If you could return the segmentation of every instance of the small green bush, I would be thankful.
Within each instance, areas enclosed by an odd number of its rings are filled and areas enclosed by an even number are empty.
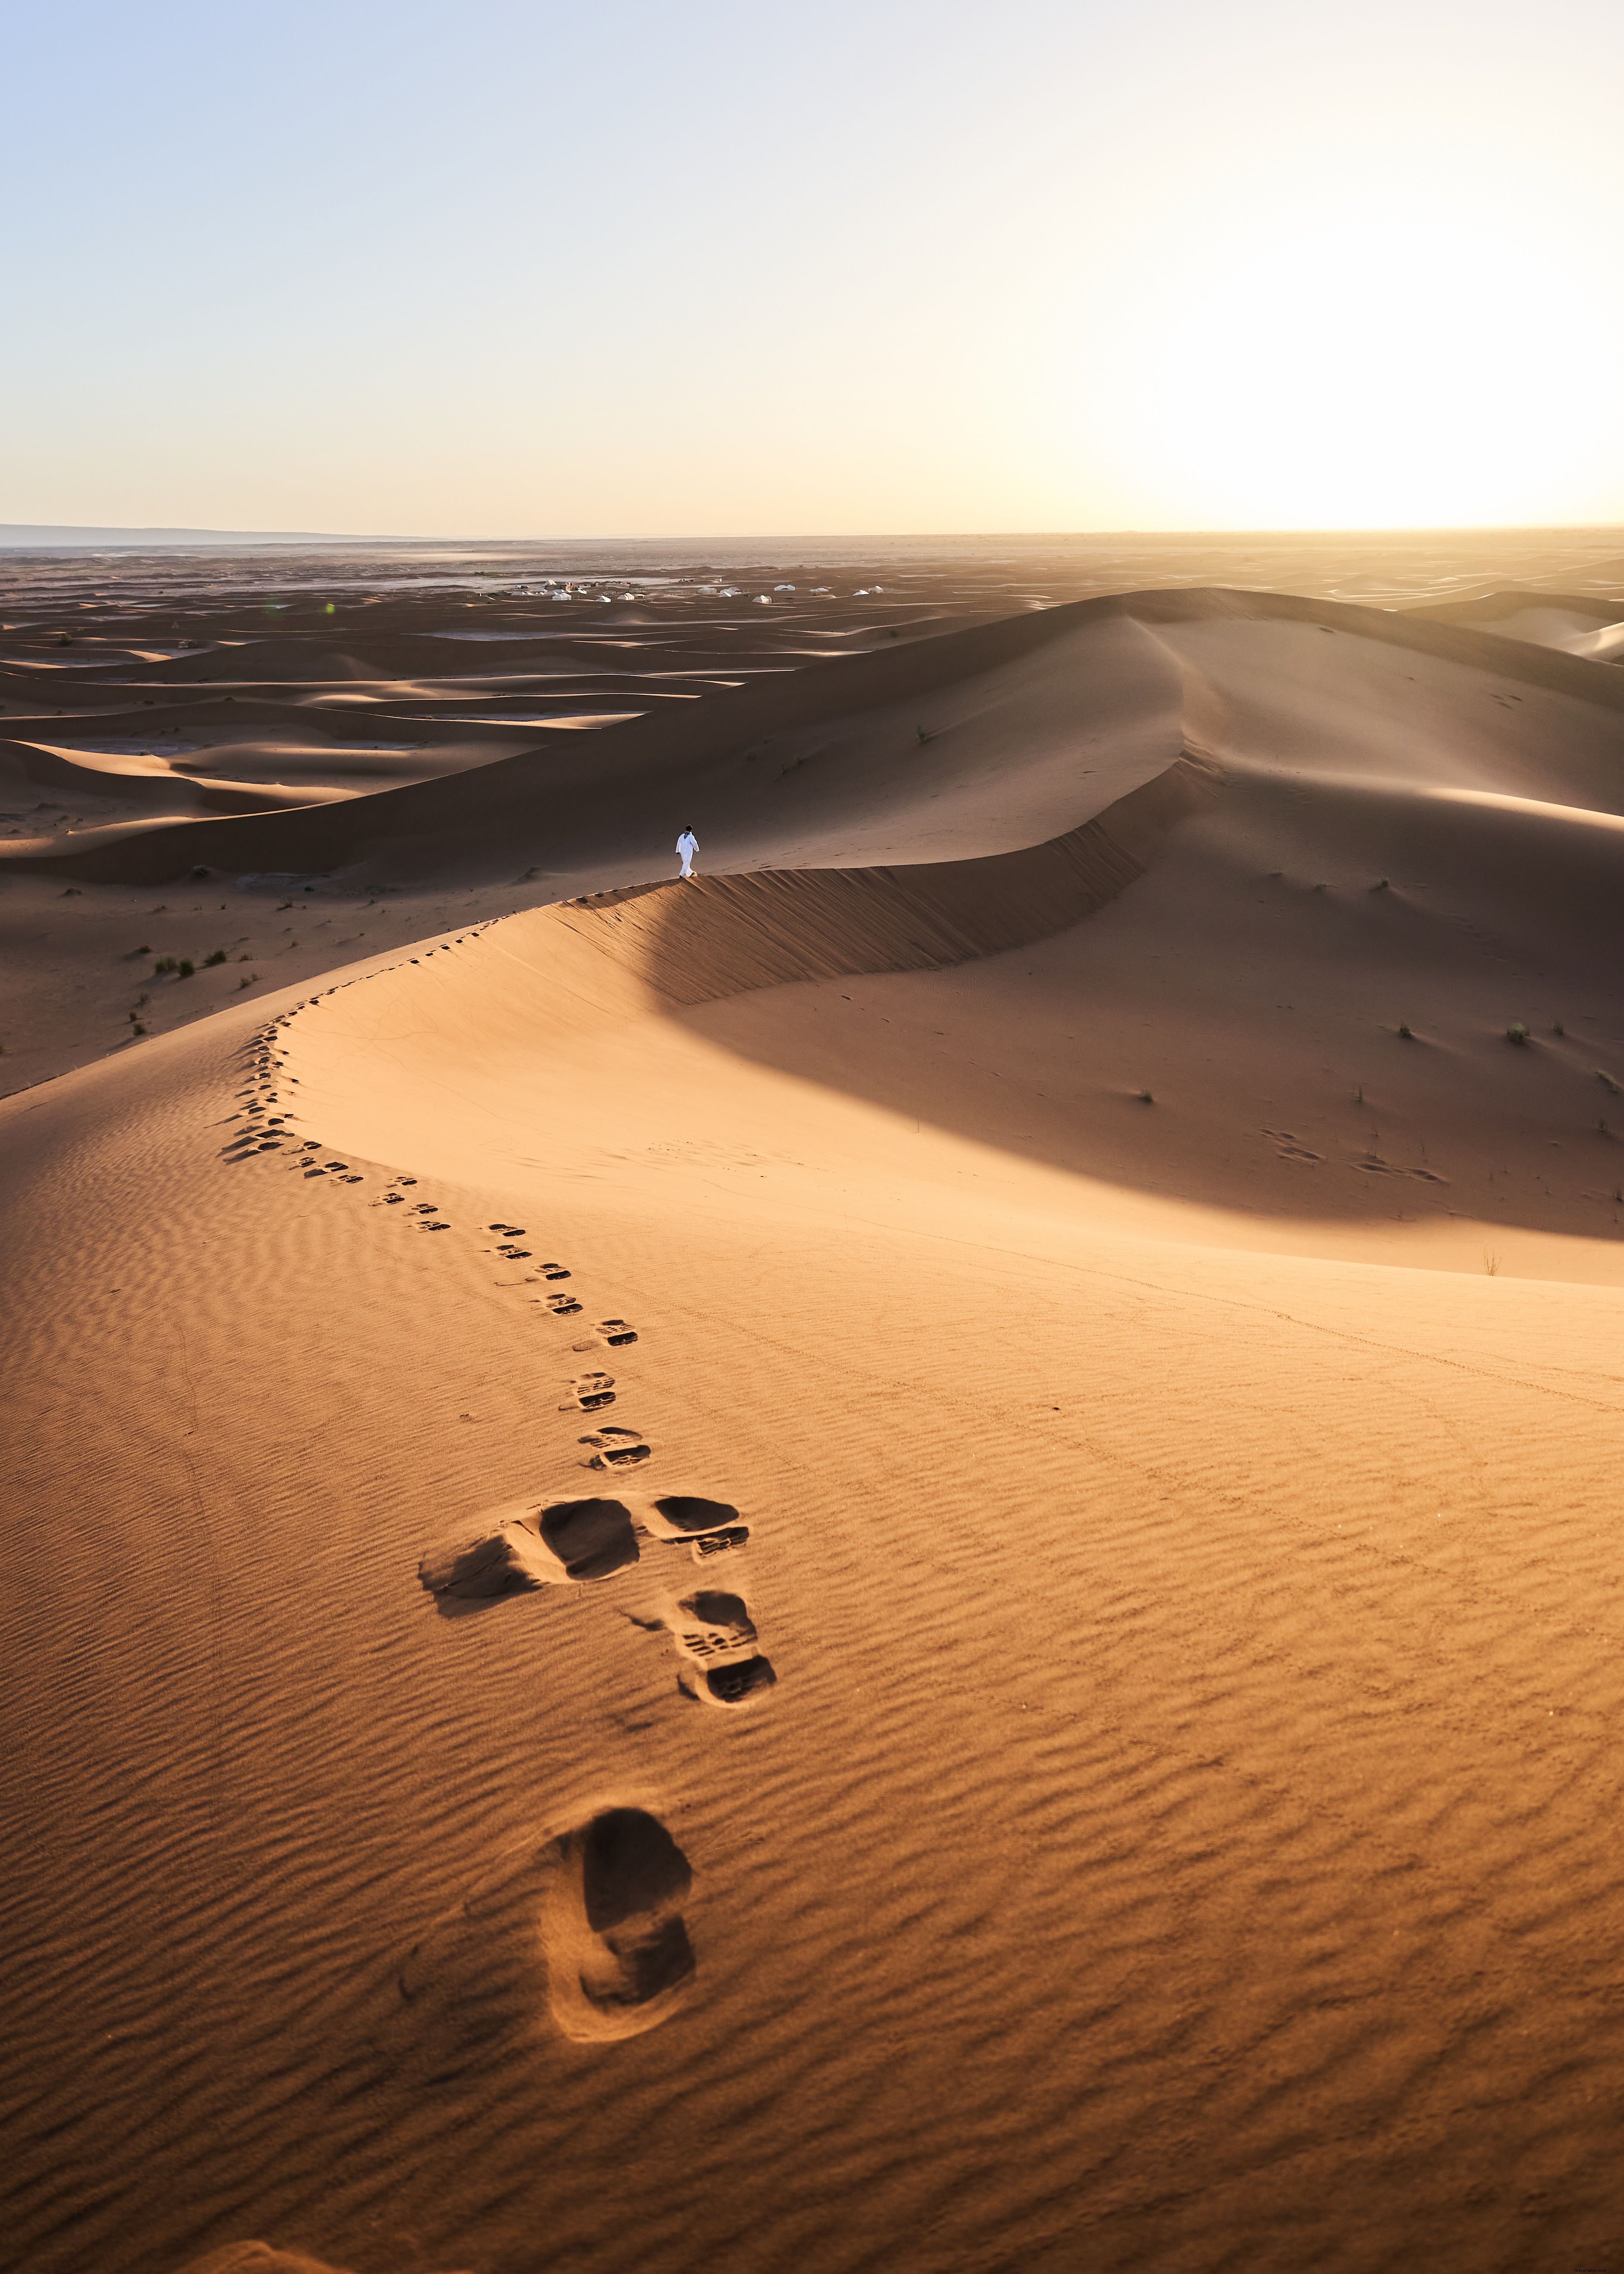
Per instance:
[[[1401,1023],[1397,1029],[1397,1034],[1400,1038],[1409,1040],[1413,1038],[1412,1030],[1407,1023]]]
[[[225,964],[229,959],[225,950],[216,950],[205,959],[205,968],[212,968]]]
[[[173,973],[177,968],[177,960],[171,956],[167,956],[158,960],[154,965],[154,976],[160,976]]]
[[[182,958],[175,966],[177,975],[182,979],[194,975],[195,967],[192,960]]]
[[[1521,1022],[1515,1022],[1506,1029],[1506,1039],[1511,1043],[1520,1046],[1526,1045],[1529,1038],[1529,1031],[1526,1026]]]

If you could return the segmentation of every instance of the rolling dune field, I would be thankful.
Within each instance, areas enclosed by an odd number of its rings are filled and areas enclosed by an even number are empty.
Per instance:
[[[1624,1577],[1613,1495],[1624,1403],[1624,674],[1578,626],[1624,621],[1624,546],[1596,542],[1284,559],[1261,590],[1238,539],[1129,583],[1124,556],[737,567],[738,627],[718,616],[726,564],[612,563],[627,590],[560,644],[516,621],[580,563],[507,563],[515,599],[412,591],[249,640],[268,586],[212,566],[162,641],[140,577],[51,660],[71,571],[36,575],[5,688],[10,779],[79,801],[0,847],[0,930],[10,942],[0,1207],[7,1260],[7,1818],[6,2263],[45,2274],[693,2274],[693,2270],[1095,2274],[1585,2269],[1624,2263],[1618,1723]],[[135,690],[191,755],[141,750]],[[666,848],[688,821],[701,840],[691,883]]]

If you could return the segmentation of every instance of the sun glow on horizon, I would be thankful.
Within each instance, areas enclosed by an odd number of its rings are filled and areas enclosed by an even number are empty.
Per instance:
[[[7,59],[24,101],[0,160],[14,209],[40,217],[5,241],[10,305],[31,312],[0,374],[0,520],[530,537],[1399,529],[1624,523],[1624,312],[1612,281],[1624,192],[1624,11],[1608,1],[1377,0],[1342,11],[1274,0],[831,0],[809,28],[745,0],[625,0],[613,11],[507,0],[458,16],[424,0],[289,1],[274,17],[162,0],[146,11],[87,0],[66,46],[46,15],[21,18]],[[153,168],[145,138],[155,105],[188,120],[186,164]],[[94,291],[64,245],[94,246]],[[74,120],[73,164],[61,165],[61,118]]]
[[[1209,215],[1194,245],[1183,246],[1139,298],[1146,348],[1137,388],[1116,403],[1124,444],[1177,518],[1195,509],[1194,526],[1324,529],[1504,526],[1584,516],[1599,471],[1594,460],[1624,380],[1624,318],[1575,252],[1518,215],[1429,210],[1424,199],[1391,196],[1379,204],[1323,206],[1282,215]]]

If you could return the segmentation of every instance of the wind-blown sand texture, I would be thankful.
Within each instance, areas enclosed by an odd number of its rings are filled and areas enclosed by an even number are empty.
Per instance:
[[[1623,2246],[1617,1760],[1624,982],[1624,680],[1612,664],[1473,625],[1319,598],[1164,587],[965,622],[359,797],[29,844],[5,895],[173,893],[286,866],[346,911],[391,869],[448,916],[0,1100],[7,1259],[7,2263],[61,2274],[695,2270],[1540,2269],[1606,2263]],[[702,873],[677,883],[668,841],[694,821]]]

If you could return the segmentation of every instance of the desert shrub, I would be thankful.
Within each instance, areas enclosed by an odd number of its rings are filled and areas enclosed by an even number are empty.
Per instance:
[[[1515,1045],[1522,1046],[1527,1043],[1529,1037],[1529,1031],[1526,1026],[1521,1022],[1515,1022],[1506,1029],[1506,1040]]]
[[[225,950],[216,950],[205,959],[205,968],[212,968],[225,964],[229,959]]]
[[[194,975],[195,967],[192,960],[181,958],[175,966],[177,975],[182,979]]]

